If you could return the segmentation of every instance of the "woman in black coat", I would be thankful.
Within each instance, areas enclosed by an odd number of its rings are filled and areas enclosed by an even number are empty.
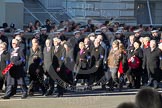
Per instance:
[[[136,88],[140,88],[140,85],[142,70],[143,54],[143,51],[140,46],[141,46],[141,42],[139,41],[135,41],[133,45],[134,47],[133,51],[131,53],[131,57],[127,59],[130,59],[128,60],[129,68],[127,72],[127,77],[130,82],[131,83],[127,86],[131,88],[132,88],[132,86]]]

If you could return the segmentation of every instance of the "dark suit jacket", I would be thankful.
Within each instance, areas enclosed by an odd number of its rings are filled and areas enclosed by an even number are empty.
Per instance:
[[[33,57],[36,56],[40,58],[40,59],[44,58],[42,56],[41,48],[39,48],[35,53],[32,49],[31,47],[30,50],[30,51],[28,63],[28,67],[31,66],[29,65],[33,63]]]
[[[64,49],[63,46],[60,45],[58,48],[57,52],[53,52],[55,51],[55,47],[56,46],[52,47],[52,53],[53,57],[52,64],[54,68],[55,71],[57,68],[61,68],[63,62],[62,57],[63,57],[63,53]]]
[[[2,77],[2,73],[3,69],[5,69],[8,64],[7,65],[7,60],[9,64],[10,59],[10,55],[8,51],[7,50],[5,51],[1,54],[0,67],[0,77]]]
[[[148,48],[145,54],[146,56],[144,59],[144,64],[146,64],[146,67],[150,69],[150,68],[153,69],[159,69],[160,67],[160,59],[159,59],[162,53],[159,48],[155,48],[151,53],[151,49],[149,48]]]
[[[94,74],[98,81],[104,74],[103,68],[103,64],[104,54],[105,54],[104,49],[100,46],[97,48],[94,47],[91,53],[91,67],[95,67],[97,69],[95,69],[93,74],[92,72],[92,76]]]
[[[50,72],[49,73],[51,77],[55,75],[54,73],[56,73],[61,79],[65,79],[66,74],[64,70],[63,65],[64,59],[63,61],[64,56],[63,52],[64,50],[63,46],[60,45],[58,48],[57,52],[54,52],[55,50],[54,51],[55,47],[56,46],[52,47],[52,53],[53,57],[52,62],[52,66],[54,70],[54,72],[51,72],[51,70],[49,70]],[[59,69],[60,67],[60,71],[58,72],[56,71],[58,67]]]
[[[45,44],[45,42],[48,36],[47,34],[41,34],[40,36],[40,40],[39,40],[41,47],[42,52],[43,51]]]
[[[72,47],[73,45],[73,52],[74,60],[76,63],[77,54],[80,49],[79,48],[79,43],[83,41],[83,38],[76,39],[78,38],[75,37],[71,37],[71,39],[70,37],[68,41],[71,45]]]
[[[95,65],[99,67],[102,67],[103,63],[104,55],[104,49],[100,46],[97,48],[94,47],[92,50],[91,55],[92,59],[91,64],[93,67]]]
[[[20,47],[19,50],[18,48],[15,52],[13,48],[11,51],[10,62],[14,63],[14,66],[10,69],[10,73],[11,77],[17,78],[24,77],[25,77],[25,72],[23,67],[25,63],[25,57],[22,49]]]
[[[74,67],[74,63],[76,62],[74,62],[73,49],[68,50],[70,51],[64,51],[64,63],[63,63],[66,69],[70,70],[68,71],[73,71]],[[66,71],[66,70],[65,69],[65,71]]]

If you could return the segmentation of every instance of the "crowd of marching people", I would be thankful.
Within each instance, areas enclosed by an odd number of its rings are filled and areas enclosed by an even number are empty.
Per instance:
[[[55,89],[55,85],[57,85],[57,93],[56,97],[62,97],[65,91],[65,83],[69,84],[74,90],[77,85],[79,80],[88,90],[92,90],[94,85],[102,78],[106,80],[100,83],[102,89],[112,91],[115,89],[121,91],[125,84],[129,89],[134,88],[138,89],[143,86],[158,88],[162,77],[162,32],[161,34],[162,28],[154,28],[153,26],[145,27],[141,25],[137,26],[128,26],[117,22],[107,21],[99,26],[92,23],[92,20],[88,20],[87,25],[82,25],[71,21],[61,21],[59,26],[47,19],[46,24],[42,26],[39,21],[35,21],[34,25],[31,23],[23,29],[15,29],[14,24],[11,24],[9,28],[7,23],[4,23],[2,28],[0,28],[0,90],[2,91],[5,85],[5,95],[1,98],[7,99],[16,94],[17,86],[20,86],[22,90],[22,99],[27,98],[28,95],[33,96],[35,92],[41,90],[41,94],[45,96],[53,95]],[[11,42],[5,34],[7,32],[11,32],[13,35]],[[25,36],[26,32],[33,34],[32,39]],[[74,35],[70,37],[65,34],[69,32]],[[28,85],[25,79],[27,76],[30,80]],[[58,79],[62,79],[61,85]]]

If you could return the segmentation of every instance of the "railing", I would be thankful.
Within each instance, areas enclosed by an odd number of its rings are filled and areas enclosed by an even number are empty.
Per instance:
[[[57,17],[51,14],[51,13],[46,10],[48,9],[45,9],[39,2],[40,7],[48,14],[49,14],[50,17],[54,19],[52,20],[54,20],[58,23],[60,22],[55,18]]]
[[[35,18],[37,20],[43,25],[43,23],[38,19],[40,18],[38,18],[28,9],[24,6],[24,8],[27,12],[31,14],[33,18]]]
[[[45,8],[50,9],[62,9],[62,2],[64,1],[60,0],[39,0],[44,6]]]

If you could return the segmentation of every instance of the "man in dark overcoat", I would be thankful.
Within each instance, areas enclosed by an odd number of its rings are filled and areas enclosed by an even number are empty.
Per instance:
[[[13,90],[13,86],[20,85],[20,86],[22,90],[22,96],[21,98],[23,99],[27,97],[27,90],[25,82],[25,75],[26,75],[23,67],[25,62],[25,57],[23,52],[20,48],[19,45],[19,41],[15,39],[12,40],[12,45],[13,49],[11,50],[10,61],[12,64],[13,62],[13,67],[11,67],[11,68],[7,74],[7,87],[4,97],[1,98],[6,99],[10,99],[10,97],[14,94],[12,94],[15,88]]]

